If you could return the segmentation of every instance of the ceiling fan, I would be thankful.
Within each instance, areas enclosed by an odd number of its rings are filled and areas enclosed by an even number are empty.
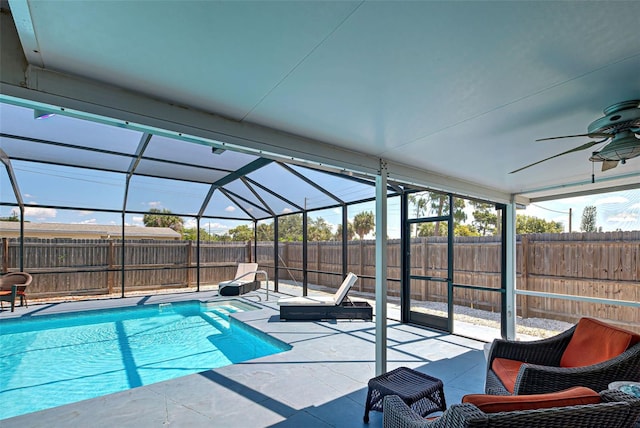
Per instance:
[[[585,150],[599,144],[607,143],[602,149],[593,152],[589,160],[593,162],[602,162],[602,172],[616,167],[621,161],[624,165],[627,160],[640,156],[640,100],[630,100],[617,103],[604,109],[605,116],[593,121],[588,127],[588,132],[585,134],[571,135],[539,139],[535,141],[542,141],[567,138],[582,137],[589,137],[595,140],[577,147],[533,163],[510,172],[510,174],[515,173],[548,160],[574,152]]]

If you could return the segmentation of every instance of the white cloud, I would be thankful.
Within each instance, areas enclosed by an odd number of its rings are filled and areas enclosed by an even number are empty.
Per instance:
[[[163,204],[159,201],[151,201],[147,203],[150,208],[157,208],[161,206]]]
[[[284,208],[281,213],[284,214],[290,213],[293,211],[289,208]]]
[[[619,213],[617,214],[607,218],[607,222],[625,223],[629,222],[630,223],[638,221],[640,219],[638,215],[633,213]]]
[[[57,214],[57,210],[50,208],[31,207],[25,206],[25,217],[34,217],[39,220],[49,219],[56,218]]]
[[[595,206],[606,204],[617,204],[626,203],[630,201],[626,198],[621,196],[610,196],[612,197],[607,197],[595,200],[594,203]]]
[[[82,210],[84,211],[79,211],[78,215],[81,216],[87,216],[93,214],[93,211],[92,211]]]
[[[133,216],[132,219],[135,225],[142,225],[143,223],[143,217],[139,216]]]
[[[33,196],[33,195],[26,193],[22,195],[24,196],[22,197],[27,198],[32,198]]]
[[[233,212],[237,209],[235,207],[231,206],[227,206],[224,210],[224,211],[229,212]]]
[[[229,228],[229,226],[221,223],[215,222],[209,222],[211,223],[207,223],[201,224],[201,228],[208,232],[208,233],[215,234],[222,234],[226,233]]]
[[[183,222],[183,227],[186,228],[190,229],[191,228],[195,228],[197,225],[197,220],[192,218],[191,218]]]

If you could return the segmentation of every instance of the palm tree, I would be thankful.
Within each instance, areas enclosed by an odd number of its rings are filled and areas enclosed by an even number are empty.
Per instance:
[[[367,234],[373,229],[375,225],[374,216],[373,212],[369,211],[365,211],[358,214],[354,216],[353,223],[355,231],[358,236],[362,240],[366,234]]]

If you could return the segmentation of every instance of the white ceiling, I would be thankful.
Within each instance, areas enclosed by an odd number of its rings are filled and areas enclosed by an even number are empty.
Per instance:
[[[640,1],[601,2],[417,2],[390,1],[336,2],[272,1],[251,2],[187,1],[9,1],[26,59],[37,67],[94,80],[245,123],[258,124],[502,192],[536,198],[616,186],[640,186],[640,157],[603,173],[596,164],[596,184],[591,184],[590,150],[566,155],[511,175],[510,171],[588,142],[581,138],[536,142],[536,138],[582,133],[611,103],[640,98]]]

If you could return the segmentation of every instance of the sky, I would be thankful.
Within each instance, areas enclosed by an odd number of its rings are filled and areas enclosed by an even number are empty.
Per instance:
[[[95,208],[123,210],[126,174],[89,169],[66,167],[53,164],[11,160],[24,204],[52,206],[76,206],[79,210],[68,210],[30,206],[26,208],[25,219],[34,222],[120,225],[122,220],[120,212],[110,213],[96,211]],[[29,123],[29,135],[35,138],[51,136],[66,142],[128,153],[133,153],[141,138],[141,132],[81,120],[64,116],[56,116],[45,121],[34,121],[32,110],[0,104],[3,109],[2,129],[20,134],[21,129],[13,129],[21,123]],[[596,226],[604,231],[625,230],[640,230],[640,189],[624,191],[530,204],[520,213],[562,223],[565,231],[569,231],[569,214],[571,210],[571,231],[579,231],[583,211],[586,206],[595,205],[597,214]],[[126,208],[131,211],[146,212],[153,208],[170,210],[175,213],[191,213],[198,212],[210,188],[208,184],[188,182],[133,175],[129,186]],[[26,160],[30,154],[46,159],[56,150],[62,150],[76,162],[102,166],[107,160],[114,170],[125,171],[131,161],[128,157],[42,146],[33,146],[21,141],[2,140],[3,148],[11,156],[13,151]],[[359,183],[342,181],[339,187],[335,185],[336,177],[315,172],[306,172],[310,180],[330,189],[345,200],[354,199],[361,200],[375,195],[375,190]],[[180,159],[203,155],[201,145],[181,143],[176,153],[174,140],[155,136],[147,151],[161,158],[172,156]],[[331,199],[309,185],[299,185],[290,180],[286,182],[288,196],[302,206],[321,206]],[[214,216],[239,217],[240,208],[216,191],[205,213]],[[400,236],[400,202],[398,197],[388,199],[388,237],[394,239]],[[209,232],[221,235],[241,224],[251,225],[251,222],[210,219],[201,219],[200,227]],[[15,203],[15,197],[5,168],[0,168],[0,203]],[[309,213],[312,218],[321,217],[336,230],[342,219],[341,209],[328,209]],[[256,181],[266,183],[278,176],[279,167],[272,164],[251,173]],[[349,207],[348,218],[351,222],[357,213],[364,211],[375,211],[375,202],[371,202]],[[285,213],[291,210],[286,202],[276,201],[273,196],[262,194],[277,213]],[[126,214],[125,224],[131,226],[143,226],[143,214]],[[240,166],[249,161],[244,154],[236,153],[224,162],[238,161]],[[0,217],[10,216],[16,208],[9,206],[0,206]],[[196,227],[196,218],[184,217],[185,227]],[[472,208],[467,207],[467,222],[473,221]],[[25,114],[28,120],[18,120]],[[85,135],[92,135],[89,142]]]
[[[621,230],[625,231],[640,230],[640,189],[636,189],[596,195],[584,196],[553,201],[542,202],[529,205],[522,213],[545,219],[549,221],[563,222],[565,232],[569,232],[569,216],[571,211],[571,231],[575,232],[580,231],[583,211],[586,206],[596,206],[596,226],[604,231],[612,231]]]
[[[51,205],[78,205],[78,200],[83,200],[85,204],[118,209],[122,204],[123,192],[120,180],[113,181],[97,171],[83,171],[84,177],[71,176],[51,165],[33,170],[34,166],[14,165],[25,203],[45,203]],[[524,214],[562,223],[565,231],[569,232],[569,214],[571,209],[572,231],[579,231],[584,207],[591,205],[596,207],[597,216],[596,225],[604,231],[627,230],[640,230],[640,189],[635,189],[610,193],[535,203],[530,205],[524,210],[519,210],[517,214]],[[34,207],[26,207],[26,220],[34,222],[120,225],[121,214],[100,212],[89,209],[77,210],[68,210]],[[169,208],[179,206],[189,197],[201,204],[202,198],[201,192],[189,188],[187,182],[184,188],[171,189],[164,185],[154,188],[147,184],[144,188],[150,196],[137,198],[128,204],[129,208],[145,211],[151,208]],[[224,234],[230,229],[242,224],[252,225],[250,222],[209,219],[201,219],[201,227],[209,233]],[[399,198],[389,198],[388,237],[394,240],[400,236]],[[341,209],[327,209],[310,213],[311,218],[321,217],[331,225],[334,230],[341,221]],[[357,204],[349,208],[348,217],[351,222],[356,214],[363,211],[375,211],[375,202]],[[143,216],[138,214],[126,214],[125,225],[143,226]],[[8,216],[16,208],[1,206],[0,216]],[[184,218],[186,227],[196,227],[196,218]],[[0,191],[12,192],[4,179]],[[468,222],[474,219],[470,206],[467,210]],[[2,201],[9,200],[3,192]],[[232,207],[226,207],[227,212],[232,212]],[[374,238],[372,233],[368,238]]]

